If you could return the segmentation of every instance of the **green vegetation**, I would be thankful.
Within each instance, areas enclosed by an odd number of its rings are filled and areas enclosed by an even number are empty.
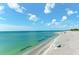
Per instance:
[[[70,29],[70,31],[79,31],[79,29]]]

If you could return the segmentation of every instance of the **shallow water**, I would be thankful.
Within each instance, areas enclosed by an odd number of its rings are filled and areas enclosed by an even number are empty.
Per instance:
[[[48,39],[49,37],[57,35],[52,31],[7,31],[5,32],[0,32],[0,52],[1,56],[3,54],[16,54],[24,50],[25,49],[29,50],[27,49],[37,45],[38,44]]]

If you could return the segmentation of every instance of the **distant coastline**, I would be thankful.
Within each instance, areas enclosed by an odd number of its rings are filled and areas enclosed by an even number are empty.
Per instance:
[[[70,31],[79,31],[79,29],[75,28],[76,29],[70,29]]]

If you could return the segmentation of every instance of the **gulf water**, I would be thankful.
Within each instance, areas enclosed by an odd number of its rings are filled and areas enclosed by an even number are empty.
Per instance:
[[[2,55],[7,54],[5,55],[14,54],[18,54],[18,53],[23,51],[24,49],[29,50],[27,49],[31,49],[31,47],[33,47],[39,44],[44,41],[53,36],[54,38],[56,35],[57,34],[53,31],[1,31],[0,34],[0,54]]]

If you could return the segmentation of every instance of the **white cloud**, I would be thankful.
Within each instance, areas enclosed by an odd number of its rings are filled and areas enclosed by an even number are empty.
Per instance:
[[[59,24],[60,23],[55,20],[57,19],[51,19],[53,20],[49,23],[47,23],[47,26],[55,26]]]
[[[70,9],[66,9],[67,13],[68,16],[78,13],[78,11],[75,11]]]
[[[0,11],[3,11],[4,7],[5,6],[0,6]]]
[[[67,16],[62,16],[61,22],[62,21],[63,21],[67,20]]]
[[[46,14],[51,13],[52,10],[51,9],[55,7],[55,3],[47,3],[45,6],[44,13]]]
[[[55,19],[52,19],[52,21],[48,23],[47,24],[48,27],[54,29],[62,29],[62,30],[66,29],[66,25],[67,26],[65,23],[59,22]]]
[[[52,19],[52,23],[53,25],[56,21],[56,19]]]
[[[29,19],[29,20],[34,22],[38,21],[38,17],[35,15],[30,13],[29,15],[28,13]]]
[[[50,24],[54,25],[58,25],[58,21],[57,23],[56,19],[52,19],[52,23]]]
[[[19,4],[15,3],[8,3],[9,8],[14,9],[16,12],[23,13],[24,10],[27,10],[25,8],[20,6]]]
[[[47,26],[50,26],[51,24],[52,23],[47,23]]]
[[[5,31],[3,30],[7,31],[8,29],[8,31],[13,30],[28,30],[32,28],[33,27],[28,26],[24,26],[14,25],[2,24],[0,24],[0,31]]]
[[[4,6],[0,6],[0,13],[1,15],[4,11]]]

